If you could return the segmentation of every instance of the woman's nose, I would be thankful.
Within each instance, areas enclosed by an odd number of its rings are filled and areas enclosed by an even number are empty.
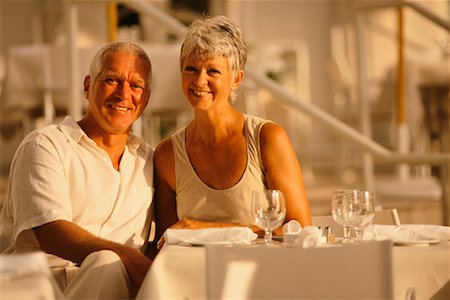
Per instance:
[[[196,85],[200,86],[203,85],[207,84],[207,74],[206,70],[200,70],[197,74],[195,81]]]

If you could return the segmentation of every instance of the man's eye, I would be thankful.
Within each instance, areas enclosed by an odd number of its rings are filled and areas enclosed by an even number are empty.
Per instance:
[[[212,69],[208,70],[208,73],[213,74],[221,74],[221,72],[219,70],[215,69]]]
[[[143,90],[144,88],[142,85],[138,84],[133,84],[130,86],[134,89],[139,89]]]
[[[187,67],[186,66],[184,70],[188,72],[194,72],[196,69],[194,67],[188,66]]]
[[[118,82],[118,81],[112,78],[106,78],[105,81],[107,84],[117,84]]]

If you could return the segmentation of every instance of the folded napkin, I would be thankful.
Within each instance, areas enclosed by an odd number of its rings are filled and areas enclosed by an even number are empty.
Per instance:
[[[384,225],[372,224],[365,229],[364,233],[363,240],[373,240],[390,239],[394,241],[405,241],[428,240],[450,240],[450,227],[446,226],[436,225],[408,224],[400,225]]]
[[[297,239],[296,244],[300,245],[303,248],[309,248],[318,246],[321,242],[322,235],[318,227],[314,226],[307,226],[303,228],[302,229]]]
[[[258,237],[249,227],[226,227],[224,228],[216,228],[194,229],[167,229],[164,234],[164,238],[167,244],[181,244],[185,243],[190,244],[218,244],[222,243],[239,244],[249,244]]]

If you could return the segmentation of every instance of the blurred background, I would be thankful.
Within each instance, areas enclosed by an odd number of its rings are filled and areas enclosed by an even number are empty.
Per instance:
[[[351,0],[132,0],[125,1],[67,0],[0,0],[0,207],[7,189],[8,171],[15,149],[27,133],[46,124],[57,122],[67,114],[79,119],[87,107],[82,92],[82,83],[93,54],[105,42],[118,39],[135,41],[146,49],[152,61],[154,72],[150,104],[133,130],[153,146],[188,122],[192,114],[182,95],[178,63],[179,48],[187,25],[203,15],[227,15],[240,25],[247,40],[249,55],[245,78],[236,106],[242,112],[271,119],[285,126],[301,164],[313,215],[330,214],[330,192],[337,187],[356,187],[374,191],[377,208],[397,208],[402,223],[422,223],[449,225],[450,163],[449,121],[450,83],[450,0],[399,1]]]

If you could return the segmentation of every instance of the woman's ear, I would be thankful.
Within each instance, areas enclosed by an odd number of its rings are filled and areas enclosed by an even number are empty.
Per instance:
[[[239,70],[236,75],[235,78],[234,82],[233,83],[232,89],[237,89],[240,85],[244,77],[244,72],[243,70]]]

